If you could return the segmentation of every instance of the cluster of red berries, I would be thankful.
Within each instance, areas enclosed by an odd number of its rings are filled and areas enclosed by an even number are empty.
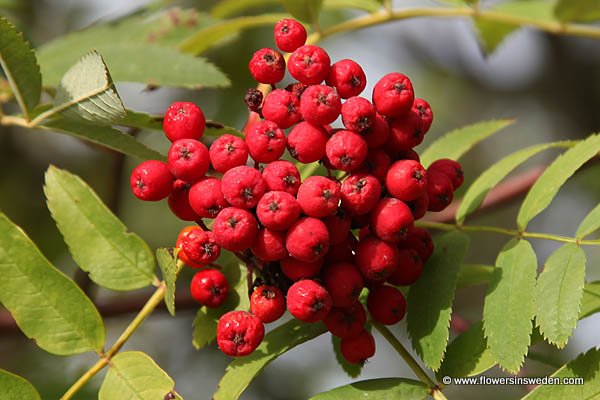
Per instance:
[[[164,131],[172,143],[167,162],[147,161],[135,168],[130,178],[134,194],[142,200],[159,200],[166,197],[174,214],[185,220],[214,219],[211,230],[195,227],[184,228],[178,239],[179,257],[190,267],[201,268],[190,283],[193,297],[207,307],[219,307],[225,300],[230,288],[224,275],[214,263],[224,248],[255,266],[259,275],[251,292],[250,311],[233,311],[222,315],[217,328],[217,342],[222,352],[237,357],[251,353],[264,338],[264,324],[278,320],[287,310],[297,319],[309,323],[323,321],[331,333],[341,338],[341,353],[350,363],[362,363],[375,353],[375,341],[365,326],[368,317],[358,295],[368,287],[366,306],[373,321],[391,325],[405,317],[406,299],[395,286],[411,285],[420,277],[424,263],[434,251],[429,232],[413,225],[428,211],[441,211],[451,202],[454,190],[463,183],[461,165],[449,159],[438,160],[425,170],[413,148],[421,143],[434,118],[427,101],[415,98],[411,81],[401,73],[388,73],[375,84],[371,101],[359,96],[367,84],[365,73],[356,62],[344,59],[333,64],[323,48],[306,44],[306,30],[296,20],[284,19],[275,25],[275,41],[279,49],[290,53],[286,68],[297,82],[279,90],[275,86],[285,76],[286,60],[279,51],[267,48],[256,51],[248,66],[257,82],[273,85],[273,90],[263,99],[262,92],[252,89],[245,95],[248,106],[262,118],[245,128],[245,140],[227,133],[215,139],[209,149],[199,141],[206,125],[202,111],[192,103],[173,103],[164,117]],[[329,176],[311,176],[303,180],[295,164],[282,158],[286,149],[300,163],[322,162]],[[340,117],[344,128],[336,129],[328,125]],[[346,174],[340,179],[331,174],[335,169]],[[254,167],[248,165],[248,155],[254,160]]]

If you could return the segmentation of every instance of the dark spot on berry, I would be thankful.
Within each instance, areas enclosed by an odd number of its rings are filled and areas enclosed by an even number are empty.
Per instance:
[[[180,158],[186,159],[187,160],[191,158],[192,152],[186,147],[181,147],[180,150]]]
[[[328,104],[327,99],[327,98],[324,94],[320,93],[317,97],[318,102],[319,102],[326,105]]]
[[[360,132],[366,131],[372,127],[372,123],[371,118],[370,118],[366,116],[363,116],[358,119],[358,128]]]
[[[280,209],[278,204],[274,201],[269,204],[269,210],[273,212],[275,212],[279,210]]]
[[[350,80],[350,85],[353,87],[357,87],[361,85],[361,81],[356,76],[352,76]]]
[[[292,186],[296,184],[297,183],[297,179],[295,176],[291,175],[286,175],[288,176],[283,177],[283,182],[287,185]]]
[[[254,194],[251,188],[244,188],[242,192],[242,196],[247,200],[252,199],[254,196]]]
[[[226,151],[229,153],[231,153],[235,151],[235,148],[233,144],[232,143],[228,143],[226,146]]]
[[[211,285],[210,290],[212,296],[216,296],[220,295],[222,291],[220,287],[216,286],[212,286]]]
[[[292,114],[296,113],[296,109],[294,105],[291,102],[287,104],[287,110],[288,114]]]
[[[183,108],[179,108],[177,111],[178,114],[182,114],[186,115],[187,113],[185,109]]]
[[[438,194],[438,198],[442,204],[447,204],[449,201],[449,196],[447,194],[443,193],[439,195]]]
[[[281,29],[281,32],[285,34],[286,33],[288,33],[289,29],[289,27],[287,25],[283,25]]]
[[[275,61],[275,57],[270,53],[263,55],[263,58],[269,65],[273,63]]]
[[[424,177],[424,176],[420,170],[414,170],[412,174],[412,177],[417,181],[421,181]]]
[[[399,93],[403,90],[405,89],[405,85],[403,83],[397,82],[399,83],[395,83],[393,87],[395,91],[397,91]]]
[[[289,148],[288,150],[291,156],[295,158],[297,155],[298,154],[295,148]]]
[[[136,182],[136,187],[140,189],[143,189],[145,187],[145,183],[140,179],[139,178]]]
[[[455,173],[457,177],[463,177],[464,173],[463,173],[462,169],[458,168],[455,168]]]
[[[324,191],[323,189],[323,197],[327,200],[328,200],[332,198],[332,194],[330,190],[329,189],[325,189]]]
[[[323,244],[320,244],[320,243],[312,247],[312,250],[315,255],[317,255],[321,254],[324,249],[324,248]]]
[[[204,253],[208,255],[209,256],[213,256],[215,252],[215,245],[211,243],[205,243],[203,246]]]
[[[415,129],[413,133],[413,137],[416,139],[419,139],[422,135],[422,131],[419,129]]]
[[[312,64],[313,62],[312,58],[310,56],[306,55],[306,57],[305,55],[303,61],[306,67],[307,66],[308,66]]]
[[[343,164],[341,165],[347,166],[351,164],[352,162],[352,158],[347,155],[342,155],[344,156],[339,157],[339,161]]]
[[[269,289],[263,289],[262,293],[261,294],[264,298],[269,299],[273,299],[276,297],[276,293],[273,290]]]
[[[217,206],[213,206],[213,207],[208,208],[208,210],[207,210],[210,216],[214,218],[215,217],[217,216],[221,209],[221,208]]]
[[[317,312],[323,309],[325,306],[324,302],[319,299],[317,299],[312,305],[311,307],[313,311],[313,312]]]
[[[358,180],[355,185],[355,192],[359,192],[361,191],[363,187],[365,187],[367,183],[366,179],[362,178]]]
[[[229,226],[234,229],[238,222],[236,218],[234,217],[232,217],[227,220]]]
[[[244,336],[238,333],[236,333],[233,338],[232,340],[235,345],[238,346],[245,344]]]
[[[273,130],[269,130],[265,132],[265,134],[268,138],[272,139],[276,136],[274,131]]]

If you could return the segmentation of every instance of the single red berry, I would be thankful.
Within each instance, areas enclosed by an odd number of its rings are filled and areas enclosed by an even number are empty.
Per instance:
[[[428,211],[440,211],[444,209],[452,202],[453,196],[453,187],[451,179],[446,174],[434,170],[430,170],[428,175],[427,184],[427,194],[429,201]]]
[[[421,127],[423,131],[423,134],[426,134],[429,130],[433,120],[433,113],[431,108],[427,101],[419,98],[415,98],[410,112],[417,114],[421,121]]]
[[[256,162],[263,163],[269,163],[278,160],[283,154],[286,148],[286,138],[283,130],[279,128],[277,124],[271,121],[265,120],[261,120],[252,125],[246,132],[246,141],[250,155]]]
[[[341,130],[332,135],[326,143],[326,153],[329,163],[336,169],[344,171],[351,171],[360,167],[366,158],[368,151],[367,143],[362,136],[352,131],[346,130]]]
[[[341,192],[341,197],[342,205],[351,215],[360,215],[369,213],[375,206],[381,197],[382,189],[380,182],[373,175],[363,174],[354,174],[349,177],[342,183]]]
[[[382,116],[378,113],[376,113],[371,127],[361,132],[361,134],[367,143],[369,149],[373,149],[378,148],[384,145],[388,139],[390,133],[390,129],[388,121]]]
[[[190,232],[183,241],[182,245],[182,249],[190,260],[197,265],[207,265],[217,260],[220,255],[220,247],[216,242],[213,232],[197,229]]]
[[[321,220],[310,217],[306,217],[300,219],[293,224],[287,232],[286,241],[286,247],[291,256],[302,261],[311,262],[323,257],[327,252],[329,245],[329,236],[326,225]]]
[[[358,63],[352,60],[344,59],[333,64],[326,79],[327,84],[336,88],[338,93],[341,98],[346,99],[359,95],[365,88],[367,81],[365,73]]]
[[[346,129],[361,133],[373,128],[376,114],[375,106],[365,98],[359,97],[351,97],[344,102],[341,108],[342,121]]]
[[[255,315],[264,323],[268,323],[276,321],[285,313],[286,307],[286,300],[279,288],[268,285],[262,285],[253,290],[250,300],[250,310]]]
[[[325,257],[325,262],[328,264],[342,262],[354,263],[354,251],[358,245],[358,241],[354,235],[350,232],[342,243],[335,245],[330,246],[329,250]]]
[[[213,232],[217,243],[222,247],[231,251],[241,251],[250,248],[255,242],[258,231],[258,224],[252,213],[244,209],[229,207],[222,210],[216,217],[213,227]]]
[[[263,169],[262,174],[268,190],[271,191],[283,191],[295,196],[301,183],[300,173],[294,164],[285,160],[279,160],[270,163]]]
[[[405,238],[413,227],[414,222],[410,208],[403,202],[394,198],[384,198],[377,204],[372,212],[370,221],[372,232],[382,240],[396,243]]]
[[[209,152],[205,145],[198,141],[193,139],[181,139],[176,141],[172,144],[168,153],[168,166],[175,177],[189,183],[192,183],[202,178],[206,173],[210,167]]]
[[[262,111],[264,118],[275,123],[282,129],[287,129],[302,119],[300,112],[300,103],[298,97],[292,93],[283,89],[277,89],[270,92],[266,97],[263,106]]]
[[[356,266],[350,263],[339,262],[325,267],[322,274],[324,285],[330,294],[332,300],[332,304],[336,307],[347,307],[356,302],[364,286],[364,280]]]
[[[190,260],[185,253],[182,247],[185,239],[192,231],[197,230],[203,230],[195,225],[193,226],[188,226],[183,228],[180,232],[177,239],[175,247],[179,250],[177,254],[178,258],[182,260],[185,264],[193,268],[200,268],[204,265],[197,264]]]
[[[223,208],[228,207],[229,203],[225,199],[222,192],[221,181],[217,178],[211,177],[207,177],[195,183],[191,188],[188,195],[190,204],[192,208],[200,217],[207,218],[215,218]]]
[[[231,311],[221,316],[217,325],[217,343],[220,349],[224,354],[235,357],[245,356],[251,353],[257,348],[264,338],[264,324],[258,317],[246,311]]]
[[[189,183],[181,180],[176,180],[173,184],[173,188],[171,193],[168,197],[168,205],[175,216],[185,221],[195,221],[201,218],[192,208],[189,202],[189,193],[191,186]]]
[[[260,199],[264,194],[266,190],[266,185],[260,172],[253,168],[246,166],[239,166],[228,170],[222,177],[221,189],[224,197],[232,206],[246,209],[250,209],[255,207]]]
[[[412,160],[400,160],[392,164],[386,176],[385,184],[388,192],[397,199],[404,201],[409,201],[414,200],[424,195],[427,190],[427,179],[428,175],[426,170],[419,162]]]
[[[373,319],[378,322],[387,325],[393,325],[403,319],[406,309],[406,302],[404,297],[400,291],[392,286],[383,285],[371,289],[367,301],[367,307]]]
[[[198,272],[193,276],[190,287],[192,296],[198,303],[210,308],[215,308],[221,306],[225,301],[229,292],[229,285],[225,276],[219,271],[215,269],[205,269]]]
[[[414,249],[416,251],[423,261],[423,263],[427,261],[433,253],[434,249],[434,246],[431,235],[428,230],[418,227],[414,227],[409,233],[405,239],[398,243],[400,248]]]
[[[325,154],[325,150],[328,137],[326,130],[321,126],[317,125],[313,125],[307,122],[301,122],[292,129],[288,135],[288,150],[291,156],[303,163],[310,163],[320,160]]]
[[[456,161],[448,159],[440,159],[435,161],[429,166],[428,170],[440,172],[444,174],[451,180],[452,184],[454,190],[458,189],[464,182],[464,176],[461,164]]]
[[[373,149],[368,152],[366,159],[361,167],[352,173],[366,173],[375,176],[380,182],[384,181],[390,166],[392,162],[390,156],[382,149]]]
[[[172,190],[174,178],[169,169],[166,163],[155,160],[149,160],[143,162],[133,169],[130,178],[130,184],[133,194],[138,198],[145,201],[158,201],[168,197]]]
[[[330,295],[326,289],[311,279],[306,279],[295,282],[288,290],[287,295],[287,308],[294,317],[300,321],[312,323],[323,320],[328,314],[332,306],[332,301]]]
[[[272,230],[287,230],[292,224],[298,220],[301,212],[301,208],[294,196],[286,192],[278,191],[269,191],[260,200],[256,209],[256,213],[261,225]]]
[[[316,276],[320,271],[322,267],[324,262],[322,258],[312,262],[306,262],[298,260],[292,257],[287,257],[281,261],[280,265],[282,271],[284,275],[293,281],[297,281],[301,279],[310,278]]]
[[[334,214],[324,218],[323,221],[327,227],[329,233],[330,241],[331,246],[337,245],[345,241],[350,231],[352,220],[351,216],[342,207],[338,207]]]
[[[406,150],[393,152],[394,160],[413,160],[419,162],[420,162],[420,157],[418,153],[413,149],[408,149],[410,150]],[[386,147],[386,150],[392,152],[390,149]]]
[[[261,228],[258,232],[255,243],[251,248],[252,253],[263,261],[277,261],[282,260],[289,255],[285,246],[285,232],[270,230],[266,228]]]
[[[340,350],[343,356],[349,363],[356,364],[364,364],[366,360],[372,357],[375,353],[375,342],[373,336],[367,330],[363,329],[359,334],[342,338],[340,342]]]
[[[302,94],[300,102],[300,108],[303,119],[308,122],[317,125],[323,125],[328,124],[336,120],[340,113],[341,107],[341,101],[335,89],[329,86],[323,85],[311,85]]]
[[[394,118],[401,117],[407,114],[410,110],[413,104],[414,98],[414,92],[412,84],[408,77],[403,74],[397,72],[388,74],[383,77],[375,84],[372,97],[374,105],[379,113],[387,117]]]
[[[427,193],[426,193],[412,201],[405,202],[410,209],[412,214],[415,221],[422,218],[428,210],[429,203],[429,199]]]
[[[392,275],[398,267],[398,250],[394,245],[383,241],[373,236],[369,236],[360,240],[356,252],[355,260],[357,266],[364,278],[373,282],[382,282]]]
[[[327,52],[320,47],[312,45],[305,45],[296,49],[289,57],[287,67],[292,77],[305,85],[313,85],[321,83],[329,75],[331,60]]]
[[[305,214],[312,217],[321,218],[327,216],[332,215],[336,212],[340,199],[340,184],[323,176],[311,176],[300,185],[297,196],[297,200]]]
[[[357,301],[348,307],[333,307],[330,312],[324,320],[325,325],[330,333],[341,338],[353,336],[359,334],[362,330],[366,322],[366,313],[361,303]]]
[[[277,47],[281,50],[287,52],[292,52],[305,44],[307,37],[307,32],[303,25],[294,19],[282,19],[275,24],[274,31],[274,37]]]
[[[214,141],[210,147],[209,152],[210,160],[213,167],[216,171],[223,173],[234,167],[241,166],[246,164],[249,152],[246,144],[243,139],[230,134],[223,134]]]
[[[388,278],[388,282],[394,285],[412,285],[420,276],[423,269],[423,261],[416,250],[408,248],[405,249],[401,248],[398,250],[399,264],[399,268]]]
[[[255,52],[249,63],[249,69],[254,79],[258,82],[266,84],[275,84],[282,80],[285,74],[285,61],[281,53],[273,49],[268,48],[264,48]]]
[[[406,152],[419,145],[424,140],[424,133],[421,121],[416,114],[411,112],[403,117],[392,119],[389,123],[389,135],[385,144],[387,149],[395,153]]]
[[[189,102],[175,102],[170,105],[165,114],[163,122],[163,129],[168,139],[172,142],[182,139],[194,139],[199,140],[204,133],[206,121],[205,117],[201,109],[193,103]]]

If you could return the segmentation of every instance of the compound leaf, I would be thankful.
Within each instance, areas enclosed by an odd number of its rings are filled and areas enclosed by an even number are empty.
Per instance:
[[[159,248],[156,252],[156,258],[161,271],[163,280],[166,286],[166,291],[164,300],[168,311],[173,316],[175,316],[175,294],[177,274],[178,268],[176,255],[171,253],[170,249],[164,248]],[[177,252],[177,249],[173,250]]]

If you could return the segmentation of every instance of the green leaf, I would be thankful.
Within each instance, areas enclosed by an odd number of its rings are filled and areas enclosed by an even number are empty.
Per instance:
[[[381,9],[381,3],[376,0],[324,0],[323,7],[327,9],[356,9],[364,11],[370,13],[376,12]]]
[[[95,125],[67,119],[59,117],[45,123],[40,128],[53,131],[57,131],[119,152],[128,155],[136,157],[142,160],[150,160],[152,159],[165,160],[165,156],[141,143],[131,136],[109,126]]]
[[[582,22],[595,21],[600,19],[600,0],[558,0],[555,6],[554,11],[556,17],[562,21],[568,22],[569,21],[578,21]]]
[[[160,248],[156,250],[156,258],[162,273],[162,277],[166,287],[166,291],[164,299],[167,309],[172,316],[175,316],[175,295],[176,283],[178,267],[176,254],[171,253],[170,249],[164,248]],[[178,251],[176,249],[172,251]]]
[[[473,19],[479,41],[486,53],[490,54],[494,52],[509,34],[518,29],[520,27],[513,24],[508,24],[475,17]]]
[[[41,399],[39,394],[33,386],[28,381],[21,377],[4,370],[0,369],[0,392],[2,395],[2,400],[39,400]]]
[[[600,311],[600,281],[594,281],[596,282],[586,283],[583,290],[583,295],[581,309],[579,319],[582,319]]]
[[[463,264],[460,269],[457,283],[457,287],[464,287],[478,285],[482,284],[486,284],[490,281],[493,274],[494,266],[475,264]]]
[[[571,378],[581,378],[584,384],[569,384],[543,385],[539,386],[522,398],[522,400],[564,400],[583,399],[590,400],[600,398],[600,349],[593,348],[585,353],[580,355],[574,360],[557,370],[552,376],[560,379]]]
[[[480,206],[488,192],[517,167],[540,152],[550,148],[567,146],[569,142],[555,142],[553,143],[548,143],[531,146],[520,150],[509,155],[497,162],[480,175],[471,185],[465,194],[460,204],[456,214],[456,219],[458,223],[463,223],[467,215],[473,212]]]
[[[245,138],[245,134],[241,131],[235,128],[223,125],[217,122],[211,121],[207,121],[207,126],[204,133],[205,136],[218,137],[224,134],[230,134],[239,137],[243,139]]]
[[[435,370],[439,369],[449,339],[449,326],[452,304],[456,287],[460,266],[467,249],[469,241],[467,236],[460,232],[452,232],[441,236],[435,245],[435,251],[424,267],[422,276],[409,290],[407,302],[408,306],[407,324],[413,347],[427,366]]]
[[[333,348],[336,360],[346,374],[351,378],[357,378],[361,373],[364,365],[360,364],[354,364],[350,363],[342,356],[340,347],[341,339],[335,335],[331,335],[332,343]]]
[[[492,120],[485,122],[481,122],[451,131],[435,141],[421,154],[421,163],[426,167],[436,160],[442,158],[447,158],[457,160],[479,142],[483,140],[514,122],[513,120]]]
[[[4,17],[0,15],[0,64],[9,82],[15,97],[25,117],[29,118],[30,112],[38,103],[40,98],[42,85],[40,72],[35,55],[29,44],[24,39],[22,33],[18,32],[15,26]]]
[[[311,324],[303,323],[297,320],[292,320],[274,329],[266,335],[263,341],[255,351],[246,357],[239,358],[230,363],[219,383],[218,388],[213,397],[213,400],[236,400],[250,384],[255,377],[272,361],[281,355],[295,347],[326,332],[325,326],[321,323],[315,323]]]
[[[100,400],[129,399],[134,400],[159,400],[164,398],[170,392],[174,394],[174,382],[149,356],[142,352],[134,351],[130,351],[117,354],[110,362],[110,366],[99,392],[98,399]],[[175,399],[181,399],[177,395]]]
[[[212,17],[220,19],[225,19],[244,14],[248,12],[249,10],[257,8],[263,8],[269,6],[273,6],[281,4],[279,0],[222,0],[215,5],[211,10],[210,13]]]
[[[122,222],[115,216],[87,184],[77,176],[50,165],[46,173],[44,190],[52,216],[64,238],[74,259],[81,269],[89,273],[90,278],[99,285],[115,290],[132,290],[150,285],[153,279],[154,261],[152,253],[146,243],[138,236],[129,232]]]
[[[536,290],[536,322],[545,338],[551,343],[562,349],[565,346],[577,323],[579,314],[585,280],[586,255],[582,248],[574,244],[567,244],[554,251],[546,262],[544,268],[537,281]]]
[[[294,0],[280,0],[286,10],[295,18],[301,21],[312,24],[317,23],[320,11],[323,5],[323,0],[306,0],[302,1]]]
[[[585,163],[596,155],[600,150],[600,135],[592,135],[576,145],[557,158],[544,172],[529,191],[519,211],[517,218],[517,223],[520,230],[525,230],[529,222],[549,205],[564,183]]]
[[[114,124],[129,127],[150,130],[162,130],[162,125],[163,117],[158,115],[152,115],[141,112],[137,112],[132,110],[126,110],[126,116],[120,120],[115,122]]]
[[[233,35],[235,35],[246,29],[263,26],[271,26],[283,18],[290,17],[286,14],[263,14],[263,15],[234,18],[207,27],[199,30],[194,34],[182,41],[178,46],[180,51],[196,55],[202,54],[210,48],[219,44]]]
[[[389,400],[393,399],[412,400],[421,400],[426,398],[428,394],[428,388],[422,383],[418,381],[402,378],[381,378],[361,381],[342,386],[313,396],[308,400],[357,400],[361,399],[378,400]]]
[[[471,325],[469,329],[455,338],[448,346],[444,360],[440,369],[436,375],[439,379],[445,376],[458,377],[473,376],[484,372],[493,367],[496,363],[494,357],[487,348],[487,341],[484,335],[483,328],[483,324],[481,321]]]
[[[576,232],[576,236],[579,240],[589,235],[599,229],[600,229],[600,204],[598,204],[584,219],[580,224]]]
[[[17,324],[26,336],[34,340],[39,347],[53,354],[64,355],[76,354],[88,351],[101,351],[105,338],[103,322],[96,308],[77,285],[51,264],[21,229],[15,225],[2,213],[0,217],[0,262],[0,301],[13,316]]]
[[[494,272],[486,294],[483,313],[483,325],[489,348],[499,365],[510,372],[517,372],[521,366],[530,344],[530,336],[532,329],[532,322],[535,312],[535,282],[537,271],[537,260],[534,251],[529,242],[522,240],[513,239],[506,244],[498,256]]]

